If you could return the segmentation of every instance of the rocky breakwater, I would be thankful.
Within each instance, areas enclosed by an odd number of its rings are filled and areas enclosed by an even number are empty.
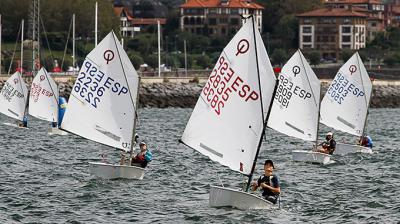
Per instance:
[[[194,107],[205,83],[186,83],[164,82],[159,83],[141,83],[139,91],[139,107],[157,107],[161,108],[170,107]],[[374,84],[371,105],[372,108],[393,108],[400,107],[400,81],[375,81]],[[60,95],[68,99],[72,89],[74,82],[71,81],[59,83]],[[324,95],[329,84],[329,81],[323,81],[322,91]],[[0,87],[1,89],[5,81],[0,81]]]

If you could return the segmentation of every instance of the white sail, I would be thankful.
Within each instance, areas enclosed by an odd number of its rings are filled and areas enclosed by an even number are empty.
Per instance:
[[[61,128],[91,140],[113,147],[126,150],[130,149],[134,122],[136,115],[135,107],[137,96],[139,78],[137,73],[114,33],[110,32],[87,56],[83,63],[76,81],[68,101],[68,107],[64,116]]]
[[[26,104],[27,100],[28,92],[25,82],[24,82],[20,73],[16,72],[5,82],[0,94],[0,112],[12,118],[22,121],[25,113]]]
[[[246,174],[250,174],[252,165],[263,129],[263,125],[271,100],[276,79],[265,48],[258,30],[254,34],[251,20],[246,22],[224,49],[219,58],[207,82],[202,91],[181,139],[185,144],[216,161],[236,171]],[[257,49],[260,77],[262,101],[264,116],[261,109],[261,100],[257,70],[256,53],[255,49]],[[257,46],[255,46],[254,36],[255,36]]]
[[[279,82],[268,122],[268,126],[275,130],[287,135],[309,141],[314,141],[317,137],[318,119],[320,96],[320,82],[301,52],[299,49],[283,67],[281,72],[278,77]]]
[[[346,132],[356,136],[361,136],[363,131],[367,115],[372,88],[372,83],[358,53],[355,53],[339,70],[327,91],[321,103],[320,122],[332,128]]]
[[[32,82],[30,93],[29,108],[29,114],[37,118],[47,121],[54,122],[58,122],[58,100],[59,94],[57,85],[51,77],[43,67],[35,77]]]

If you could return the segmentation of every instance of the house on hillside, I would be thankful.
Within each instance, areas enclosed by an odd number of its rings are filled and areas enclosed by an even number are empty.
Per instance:
[[[194,34],[213,36],[228,36],[237,32],[237,31],[242,25],[242,17],[246,17],[253,14],[258,28],[260,31],[262,28],[262,10],[265,8],[251,0],[188,0],[180,6],[180,29]]]
[[[322,58],[339,58],[340,51],[343,49],[357,50],[361,48],[365,48],[366,44],[367,21],[368,15],[354,11],[352,8],[326,8],[318,9],[297,15],[299,19],[299,48],[308,51],[316,50],[322,53]]]

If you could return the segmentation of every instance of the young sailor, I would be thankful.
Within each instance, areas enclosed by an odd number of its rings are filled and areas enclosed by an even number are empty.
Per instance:
[[[273,160],[266,160],[264,164],[264,175],[260,177],[257,181],[253,182],[252,187],[253,192],[259,188],[263,190],[262,196],[267,200],[273,203],[275,205],[279,197],[281,191],[280,190],[279,178],[275,175],[273,173],[274,165],[272,161]]]

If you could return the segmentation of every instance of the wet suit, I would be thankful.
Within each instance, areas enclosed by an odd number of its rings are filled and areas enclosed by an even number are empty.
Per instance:
[[[257,183],[259,187],[262,183],[268,184],[267,185],[275,188],[280,187],[279,180],[277,176],[275,175],[271,175],[273,176],[262,176],[258,179]],[[275,205],[279,197],[279,193],[275,193],[271,191],[271,190],[267,188],[263,188],[263,191],[262,196],[267,200],[273,203]]]

